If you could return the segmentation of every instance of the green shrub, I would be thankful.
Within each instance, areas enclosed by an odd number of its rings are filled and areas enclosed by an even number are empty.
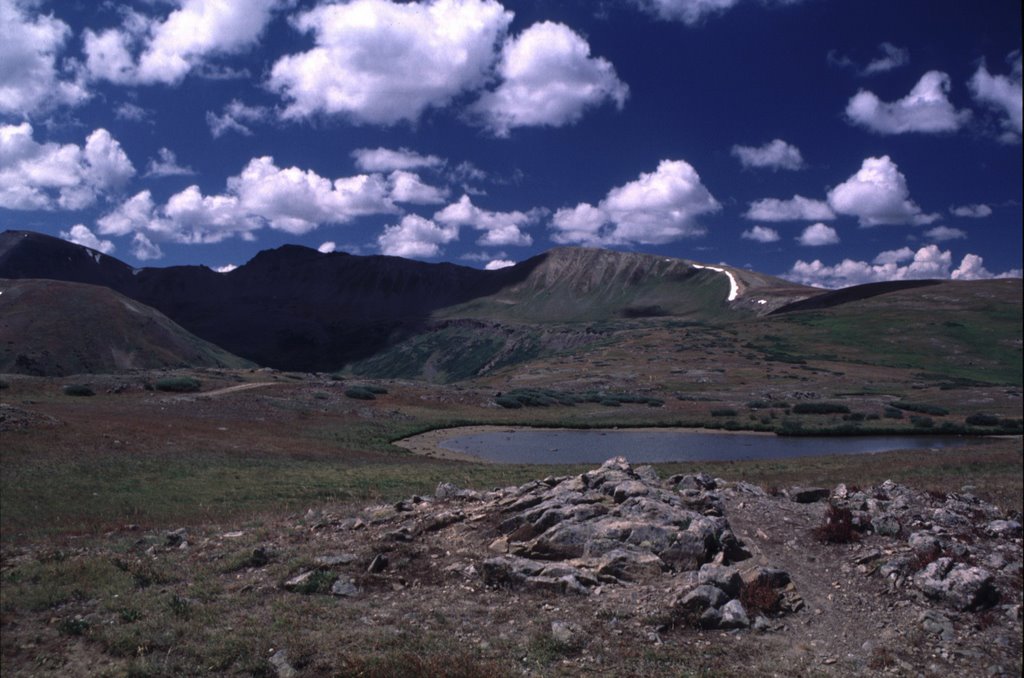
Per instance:
[[[809,402],[805,403],[798,403],[793,406],[792,411],[796,414],[848,414],[850,411],[848,406],[836,403],[818,402]]]
[[[5,380],[0,379],[0,390],[3,390],[9,388],[10,384]]]
[[[731,408],[716,408],[711,410],[711,416],[716,417],[736,417],[738,414],[736,410]]]
[[[968,416],[965,420],[965,424],[973,426],[996,426],[1000,425],[1000,418],[994,415],[979,413]]]
[[[349,388],[344,391],[344,395],[352,399],[367,400],[374,400],[376,397],[373,392],[361,386],[355,386]]]
[[[522,403],[516,398],[505,396],[499,396],[494,399],[497,405],[509,409],[519,409],[523,407]]]
[[[155,387],[158,391],[183,393],[198,392],[201,386],[201,381],[191,377],[183,376],[181,377],[168,377],[159,379],[155,383]]]
[[[94,396],[95,392],[87,385],[81,384],[71,384],[63,386],[63,390],[64,394],[70,396]]]
[[[934,427],[934,421],[931,417],[915,415],[911,415],[910,420],[912,425],[917,428],[930,428]]]
[[[942,407],[930,404],[918,403],[900,401],[892,403],[892,407],[911,412],[936,416],[944,416],[950,413],[948,410]]]
[[[866,418],[866,414],[858,412],[854,412],[846,415],[842,418],[846,421],[864,421]]]
[[[905,416],[902,410],[892,407],[887,406],[884,410],[884,417],[891,419],[901,419]]]

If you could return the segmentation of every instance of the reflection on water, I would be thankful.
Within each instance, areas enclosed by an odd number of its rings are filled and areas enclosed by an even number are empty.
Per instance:
[[[495,462],[538,464],[567,463],[599,463],[618,455],[626,456],[631,462],[706,461],[732,461],[787,458],[841,454],[863,454],[905,449],[958,447],[977,441],[971,438],[943,436],[781,437],[761,434],[711,433],[689,431],[579,430],[530,429],[494,431],[454,437],[441,442],[442,448]]]

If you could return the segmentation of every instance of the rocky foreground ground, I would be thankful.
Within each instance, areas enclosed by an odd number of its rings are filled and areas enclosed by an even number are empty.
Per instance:
[[[310,609],[318,616],[302,620],[318,634],[291,631],[263,651],[257,665],[236,658],[221,668],[228,673],[254,672],[280,676],[433,672],[438,675],[866,675],[1019,676],[1022,668],[1022,530],[1019,518],[964,492],[940,496],[888,482],[876,487],[794,488],[780,491],[698,474],[659,478],[655,470],[616,458],[589,472],[480,493],[441,483],[434,495],[358,510],[321,508],[274,529],[186,530],[140,536],[132,548],[136,563],[159,563],[194,571],[198,563],[216,572],[215,595],[235,601],[227,619],[205,623],[244,624],[262,609],[268,625],[282,623],[266,609]],[[126,623],[102,605],[81,601],[50,627],[79,621],[84,632],[66,641],[90,670],[118,673],[123,665],[106,657],[112,642],[102,627]],[[60,631],[32,629],[30,618],[5,620],[5,672],[32,673],[42,668],[25,660]],[[458,656],[447,663],[415,664],[439,643]],[[180,607],[189,605],[189,582],[173,590]],[[9,574],[28,554],[7,553],[4,565]],[[390,663],[373,660],[375,653],[391,653]],[[391,639],[410,644],[405,654]],[[55,660],[54,673],[70,666]]]

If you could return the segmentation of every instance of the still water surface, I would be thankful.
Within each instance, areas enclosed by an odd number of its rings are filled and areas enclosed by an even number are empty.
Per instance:
[[[440,443],[442,448],[494,462],[532,464],[573,463],[599,463],[618,455],[625,456],[632,462],[709,461],[729,461],[775,459],[841,454],[861,454],[910,449],[958,447],[978,442],[971,438],[943,436],[780,437],[770,434],[747,434],[670,430],[662,431],[640,430],[592,430],[512,429],[455,436]]]

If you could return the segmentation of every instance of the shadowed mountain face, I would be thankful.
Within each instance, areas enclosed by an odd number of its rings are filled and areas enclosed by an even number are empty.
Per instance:
[[[341,253],[323,254],[305,247],[289,246],[262,252],[232,273],[221,274],[201,266],[135,269],[116,259],[65,241],[35,233],[10,231],[0,234],[0,278],[48,278],[105,286],[159,310],[191,332],[227,350],[264,365],[291,370],[333,370],[353,360],[364,358],[418,330],[435,310],[492,293],[529,275],[532,264],[491,272],[447,264],[429,264],[392,257],[356,257]]]
[[[146,369],[184,366],[240,368],[254,365],[190,333],[156,310],[105,287],[63,281],[36,279],[0,280],[0,373],[21,373],[39,376],[61,376],[83,373],[113,373],[134,368]]]
[[[679,259],[584,248],[558,248],[506,269],[486,271],[444,263],[431,264],[394,257],[320,253],[305,247],[287,246],[265,251],[234,271],[222,275],[202,266],[135,269],[112,257],[52,237],[30,232],[8,231],[0,235],[0,278],[45,278],[105,286],[156,309],[196,335],[235,354],[264,365],[289,370],[330,371],[377,354],[388,347],[436,327],[436,322],[451,319],[485,320],[501,331],[500,325],[607,320],[665,316],[704,321],[759,314],[820,291],[739,269],[710,270]],[[738,288],[739,298],[729,301],[730,293]]]

